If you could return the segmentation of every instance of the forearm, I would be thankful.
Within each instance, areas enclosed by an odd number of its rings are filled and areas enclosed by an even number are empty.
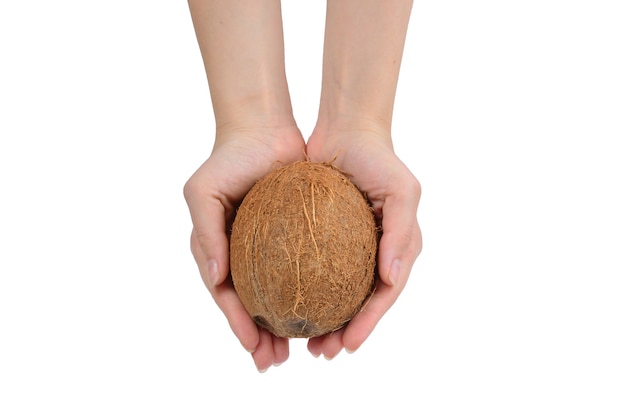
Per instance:
[[[189,6],[206,72],[218,131],[232,127],[261,126],[269,128],[283,127],[294,122],[286,79],[284,64],[284,48],[280,0],[189,0]]]
[[[329,0],[327,8],[322,87],[318,128],[332,129],[336,123],[347,124],[372,124],[379,128],[390,130],[397,83],[412,4],[411,0]]]

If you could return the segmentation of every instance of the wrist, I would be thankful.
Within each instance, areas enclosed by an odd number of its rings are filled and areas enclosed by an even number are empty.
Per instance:
[[[338,166],[342,167],[347,152],[353,155],[358,154],[360,149],[377,149],[381,154],[389,151],[393,152],[393,145],[390,131],[387,126],[369,118],[359,117],[343,117],[330,120],[319,119],[307,143],[307,154],[317,161],[334,161]]]
[[[391,138],[391,122],[390,118],[385,118],[370,113],[354,111],[349,111],[345,109],[341,111],[329,109],[321,106],[317,121],[314,130],[315,134],[321,136],[326,137],[341,136],[345,134],[365,133],[369,136],[373,136],[383,138]]]
[[[257,123],[248,120],[245,124],[239,122],[217,127],[214,142],[214,148],[219,148],[227,144],[237,144],[254,147],[260,147],[260,149],[272,149],[279,154],[286,149],[299,148],[298,154],[302,154],[301,148],[304,148],[304,140],[294,120],[293,124],[284,124],[271,126],[267,123]]]
[[[360,66],[353,66],[349,68],[333,68],[329,65],[325,70],[323,78],[317,125],[333,130],[337,129],[342,130],[359,130],[363,129],[372,130],[381,133],[390,133],[392,120],[395,94],[395,80],[385,83],[371,76],[369,72],[359,70]],[[378,85],[380,88],[372,88],[371,85]]]
[[[214,108],[216,132],[219,134],[231,132],[244,131],[279,131],[295,127],[296,123],[290,105],[288,108],[282,109],[277,106],[272,106],[270,101],[268,100],[262,103],[252,103],[251,101],[241,102],[228,108]]]
[[[216,80],[209,78],[211,97],[217,130],[233,128],[280,128],[295,124],[290,97],[284,72],[260,65],[257,70],[258,74],[254,77],[223,77]]]

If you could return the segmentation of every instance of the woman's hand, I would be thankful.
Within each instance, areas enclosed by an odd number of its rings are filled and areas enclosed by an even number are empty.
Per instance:
[[[304,142],[298,129],[294,126],[285,128],[234,129],[218,133],[213,150],[210,156],[189,179],[184,188],[184,193],[191,215],[193,226],[191,237],[191,249],[203,280],[218,306],[224,313],[232,330],[246,350],[250,352],[258,369],[263,372],[272,365],[279,364],[287,360],[289,354],[288,339],[275,336],[255,324],[243,306],[232,284],[229,272],[229,231],[238,205],[253,184],[277,165],[286,164],[305,158]]]
[[[421,191],[419,183],[409,170],[394,153],[391,138],[383,130],[367,129],[340,130],[335,132],[324,132],[316,131],[307,143],[307,154],[313,162],[327,162],[334,161],[335,165],[349,174],[353,182],[366,194],[373,206],[377,220],[382,228],[377,265],[379,277],[375,293],[363,309],[341,330],[322,336],[310,339],[308,345],[309,351],[316,356],[322,354],[329,359],[334,357],[344,348],[350,352],[354,351],[365,341],[381,318],[396,300],[406,284],[412,267],[422,247],[421,234],[416,215]]]

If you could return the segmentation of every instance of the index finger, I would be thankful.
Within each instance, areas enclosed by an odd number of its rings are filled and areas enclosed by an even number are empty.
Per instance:
[[[238,295],[235,290],[231,280],[226,280],[215,286],[207,286],[213,298],[226,317],[230,327],[245,349],[250,352],[254,351],[258,345],[259,341],[259,332],[257,326],[252,319],[242,304]],[[204,282],[207,283],[208,270],[201,267],[204,262],[204,255],[200,248],[199,242],[194,230],[191,237],[191,245],[192,253],[199,267],[200,273]]]

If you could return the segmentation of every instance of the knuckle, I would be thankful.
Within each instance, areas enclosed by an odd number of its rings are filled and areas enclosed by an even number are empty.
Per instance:
[[[421,197],[422,189],[421,183],[419,181],[412,173],[409,173],[410,178],[407,182],[406,186],[408,190],[409,195],[412,196],[418,200]]]
[[[201,194],[202,187],[201,183],[197,180],[195,176],[193,176],[187,180],[183,187],[183,194],[186,201],[189,201],[200,194]]]
[[[403,230],[398,237],[398,241],[402,243],[402,247],[407,254],[411,254],[412,258],[417,258],[417,257],[421,251],[422,244],[421,239],[421,232],[416,220],[405,227],[407,228]]]
[[[196,230],[196,234],[195,232],[197,242],[199,246],[203,248],[207,246],[210,240],[210,235],[207,231],[201,230]]]
[[[418,200],[421,196],[422,192],[422,186],[418,179],[414,177],[413,176],[414,181],[412,184],[412,191],[418,198]]]

